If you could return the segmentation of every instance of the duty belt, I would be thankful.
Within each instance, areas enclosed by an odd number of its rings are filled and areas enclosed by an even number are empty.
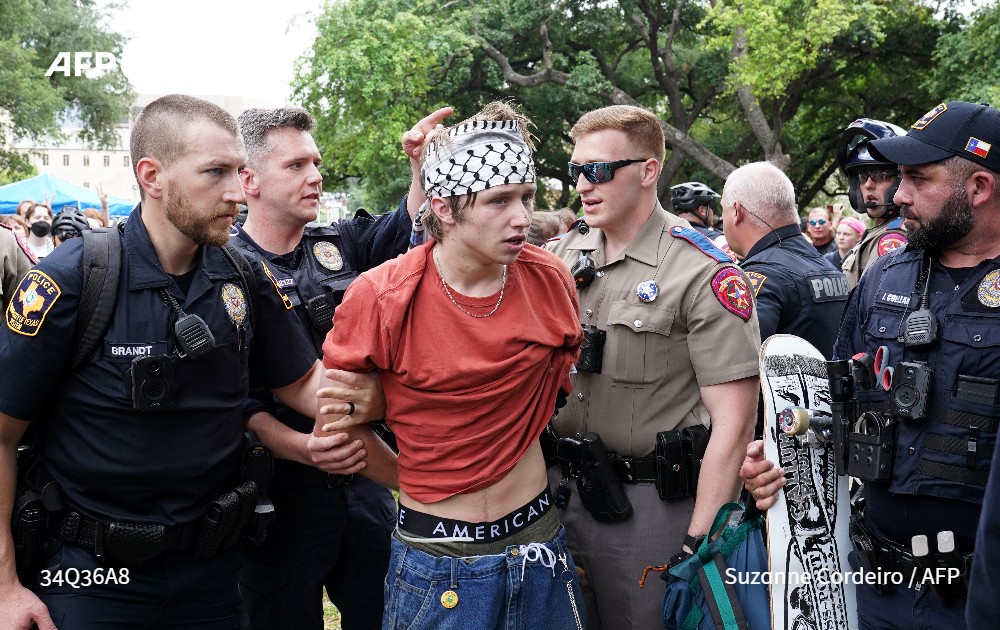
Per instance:
[[[182,551],[194,548],[198,540],[199,523],[195,522],[182,526],[167,526],[160,524],[128,522],[112,522],[107,525],[85,517],[79,513],[71,511],[62,516],[54,535],[58,540],[90,550],[100,559],[119,560],[128,558],[131,564],[140,564],[165,551],[174,550]]]
[[[656,460],[655,456],[637,457],[623,456],[608,450],[608,458],[616,476],[624,483],[637,483],[646,482],[655,483],[657,479]],[[562,461],[570,465],[574,469],[578,468],[581,463],[580,459],[567,457],[564,452],[560,452],[559,445],[560,438],[552,431],[547,428],[540,436],[543,448],[543,453],[547,453],[546,466],[553,466],[558,464]]]
[[[657,482],[657,477],[656,460],[655,456],[650,456],[639,458],[635,457],[623,456],[609,452],[609,456],[616,474],[624,482],[630,483],[649,482]]]
[[[851,529],[851,538],[860,563],[865,571],[900,572],[906,576],[915,575],[921,570],[910,551],[901,545],[881,535],[865,516],[852,518]],[[968,575],[971,569],[973,553],[963,554],[962,560],[963,565],[962,569],[963,575]],[[870,558],[873,562],[865,562],[864,558]]]

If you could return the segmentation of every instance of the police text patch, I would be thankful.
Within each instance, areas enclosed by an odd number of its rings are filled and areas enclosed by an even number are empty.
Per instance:
[[[169,348],[166,341],[143,343],[114,343],[106,341],[104,347],[104,355],[106,359],[129,361],[136,357],[147,357],[157,355],[165,354]]]
[[[32,268],[24,277],[15,292],[6,312],[6,321],[8,328],[14,332],[27,336],[35,336],[39,330],[47,314],[61,294],[61,288],[46,274]]]
[[[846,278],[843,274],[830,274],[832,275],[810,276],[806,278],[814,302],[825,302],[846,300],[850,291],[850,288]]]

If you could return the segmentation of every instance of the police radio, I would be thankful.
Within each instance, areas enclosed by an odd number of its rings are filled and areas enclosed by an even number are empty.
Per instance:
[[[912,348],[932,345],[936,341],[938,330],[938,325],[935,315],[928,309],[928,297],[930,282],[930,270],[931,260],[927,259],[928,268],[924,280],[924,288],[919,308],[907,317],[904,325],[903,346]]]

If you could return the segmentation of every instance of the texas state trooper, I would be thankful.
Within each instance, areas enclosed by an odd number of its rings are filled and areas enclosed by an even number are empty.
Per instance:
[[[20,280],[37,261],[27,246],[13,231],[10,227],[5,224],[0,223],[0,301],[5,309],[8,305]]]
[[[332,438],[311,436],[315,418],[295,412],[266,391],[253,390],[261,400],[247,407],[254,414],[247,423],[278,456],[269,492],[277,515],[263,546],[247,549],[240,575],[241,592],[252,628],[323,628],[323,588],[340,612],[345,630],[380,629],[383,609],[383,584],[389,560],[389,541],[395,515],[395,503],[388,489],[357,475],[327,474],[354,462]],[[408,204],[414,212],[424,196],[419,189],[395,210],[375,219],[366,213],[325,226],[310,224],[317,219],[322,182],[320,171],[321,154],[310,133],[315,124],[311,115],[301,108],[288,107],[276,109],[250,109],[237,119],[248,151],[248,163],[241,173],[249,211],[245,225],[236,227],[234,243],[252,260],[266,260],[273,277],[311,340],[316,358],[322,356],[322,343],[346,289],[358,274],[407,250],[411,228]],[[428,133],[451,109],[445,109],[420,122],[407,135]],[[324,441],[331,443],[330,449],[319,450]]]
[[[740,265],[749,279],[755,295],[762,341],[775,333],[793,334],[806,339],[829,359],[849,290],[844,276],[801,235],[792,182],[778,168],[767,162],[746,164],[732,172],[727,179],[722,196],[722,214],[728,246],[741,258]]]
[[[565,506],[561,515],[568,532],[571,549],[582,570],[589,628],[661,628],[664,581],[650,579],[641,590],[636,585],[646,566],[659,565],[706,533],[720,505],[736,498],[738,459],[754,426],[758,380],[759,330],[750,289],[743,273],[702,234],[664,210],[656,199],[656,182],[664,152],[664,140],[658,119],[646,110],[628,106],[613,106],[586,113],[570,132],[576,143],[569,169],[582,200],[585,220],[550,247],[571,269],[577,284],[585,340],[573,379],[573,392],[554,424],[558,465],[549,467],[550,480]],[[588,483],[569,485],[569,476],[586,463],[566,453],[573,442],[592,444],[602,440],[624,489],[624,499],[581,495]],[[682,458],[681,449],[704,449],[705,429],[712,428],[698,479],[696,467]],[[671,463],[657,469],[655,455]]]
[[[905,246],[908,240],[899,215],[900,209],[893,199],[900,182],[898,167],[880,156],[873,155],[869,148],[869,141],[905,135],[905,131],[893,124],[866,118],[861,118],[854,121],[842,132],[837,151],[838,164],[849,180],[848,196],[852,207],[858,211],[865,211],[874,223],[873,227],[865,231],[861,240],[845,257],[841,267],[852,289],[856,286],[861,275],[877,258]]]
[[[245,482],[241,467],[256,468],[244,453],[242,408],[251,374],[299,412],[314,414],[322,370],[309,344],[260,264],[252,265],[223,248],[243,194],[238,175],[246,157],[234,119],[215,105],[188,96],[172,95],[151,102],[133,125],[130,151],[143,200],[121,231],[122,253],[115,305],[98,348],[75,369],[69,369],[82,290],[84,239],[70,239],[23,278],[0,330],[0,514],[12,514],[15,484],[15,449],[30,422],[37,433],[37,461],[29,471],[14,514],[16,536],[4,525],[0,533],[0,627],[72,630],[82,628],[239,628],[238,578],[240,529],[255,511],[258,486]],[[31,552],[30,536],[53,540],[39,569],[25,572],[23,587],[15,574],[14,544]],[[367,428],[360,427],[370,451],[365,472],[391,484],[396,471],[391,454],[376,449]],[[48,537],[38,530],[39,518],[51,526]]]
[[[1000,180],[1000,157],[992,146],[1000,142],[1000,111],[988,106],[954,101],[938,105],[913,124],[907,134],[871,141],[873,157],[900,166],[901,182],[893,200],[902,210],[909,240],[907,247],[878,259],[863,275],[846,308],[831,367],[831,391],[841,410],[835,413],[834,433],[847,456],[837,470],[863,480],[864,509],[852,516],[851,535],[857,561],[866,572],[903,575],[900,585],[862,584],[857,587],[859,619],[861,628],[964,628],[965,586],[1000,416],[1000,238],[998,184]],[[767,507],[782,481],[751,445],[741,474],[761,507]],[[996,627],[995,605],[990,605],[988,627]],[[926,572],[927,565],[955,572]]]

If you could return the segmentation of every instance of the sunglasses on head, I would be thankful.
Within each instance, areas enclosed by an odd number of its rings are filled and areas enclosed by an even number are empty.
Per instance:
[[[640,162],[645,162],[645,159],[630,159],[608,162],[595,162],[584,164],[568,163],[568,172],[573,181],[577,181],[581,174],[585,177],[587,181],[593,184],[606,183],[613,179],[615,171],[624,166]]]
[[[828,220],[824,219],[819,219],[817,220],[809,220],[809,224],[812,226],[820,225],[821,226],[826,224]]]

